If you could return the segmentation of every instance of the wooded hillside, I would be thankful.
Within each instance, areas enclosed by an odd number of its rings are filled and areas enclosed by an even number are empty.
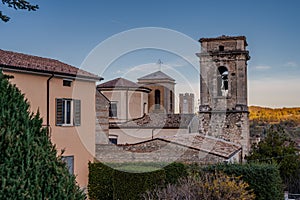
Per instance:
[[[271,124],[280,124],[289,134],[293,139],[299,139],[300,137],[300,109],[299,107],[293,108],[270,108],[255,106],[250,106],[249,108],[250,114],[249,119],[250,117],[250,132],[251,136],[259,135],[263,134],[266,127],[270,125]]]
[[[282,121],[287,121],[289,120],[294,121],[300,123],[300,108],[278,108],[272,109],[274,108],[268,108],[255,106],[251,106],[249,107],[250,113],[250,121],[257,120],[261,122],[272,123],[279,123]]]

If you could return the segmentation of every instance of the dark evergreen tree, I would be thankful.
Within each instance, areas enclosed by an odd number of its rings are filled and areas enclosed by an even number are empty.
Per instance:
[[[275,162],[278,164],[281,176],[286,188],[295,192],[300,192],[300,187],[299,189],[300,183],[300,169],[299,171],[300,163],[300,157],[296,148],[295,142],[291,140],[285,130],[279,125],[271,125],[266,131],[266,136],[259,144],[254,146],[249,156],[246,157],[247,161],[252,162],[252,161],[257,162],[268,162],[266,163]],[[294,187],[297,185],[298,189]]]
[[[66,164],[62,161],[62,157],[57,155],[56,147],[51,142],[46,128],[42,128],[42,120],[38,113],[35,115],[29,111],[29,103],[24,98],[24,96],[16,86],[9,83],[8,77],[0,72],[0,199],[51,199],[55,200],[64,199],[85,199],[85,195],[76,184],[75,177],[69,174]]]

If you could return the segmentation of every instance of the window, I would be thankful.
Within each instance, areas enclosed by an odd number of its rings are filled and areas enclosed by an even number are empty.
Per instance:
[[[109,113],[109,117],[116,118],[117,118],[117,102],[111,102],[110,104]]]
[[[109,138],[109,142],[110,144],[114,144],[117,145],[118,137],[117,135],[110,135]]]
[[[220,45],[219,47],[219,51],[224,51],[224,46]]]
[[[74,156],[62,156],[62,161],[66,163],[66,165],[68,168],[70,174],[74,174]]]
[[[80,100],[70,99],[66,99],[62,98],[60,99],[56,99],[56,125],[61,126],[66,126],[64,125],[71,126],[79,126],[81,122],[81,102]]]
[[[142,104],[144,105],[143,108],[143,114],[144,114],[149,111],[145,111],[147,110],[147,103]]]
[[[173,109],[173,93],[174,92],[170,91],[170,110],[172,113]]]
[[[222,66],[221,65],[218,69],[218,73],[219,71],[217,78],[217,88],[218,86],[217,95],[220,96],[227,96],[228,94],[228,69],[226,67]]]
[[[65,79],[63,81],[63,86],[71,87],[72,81],[73,80]]]
[[[155,109],[160,109],[160,90],[155,90]]]

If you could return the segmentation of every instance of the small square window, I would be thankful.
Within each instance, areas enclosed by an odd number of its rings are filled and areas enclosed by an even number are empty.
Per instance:
[[[109,138],[109,142],[112,144],[115,144],[116,146],[117,142],[117,138]]]
[[[70,87],[71,87],[72,83],[72,80],[63,80],[63,86]]]
[[[59,126],[78,126],[80,125],[81,117],[81,102],[80,100],[72,99],[67,99],[61,98],[63,99],[56,99],[56,125]]]
[[[224,46],[220,45],[219,47],[219,51],[224,51]]]
[[[70,174],[74,174],[74,156],[62,156],[62,161],[65,162]]]

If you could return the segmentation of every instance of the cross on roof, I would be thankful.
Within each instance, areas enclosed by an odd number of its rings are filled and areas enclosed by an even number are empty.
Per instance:
[[[159,66],[159,71],[161,71],[161,65],[164,63],[159,59],[157,62],[157,63]]]

